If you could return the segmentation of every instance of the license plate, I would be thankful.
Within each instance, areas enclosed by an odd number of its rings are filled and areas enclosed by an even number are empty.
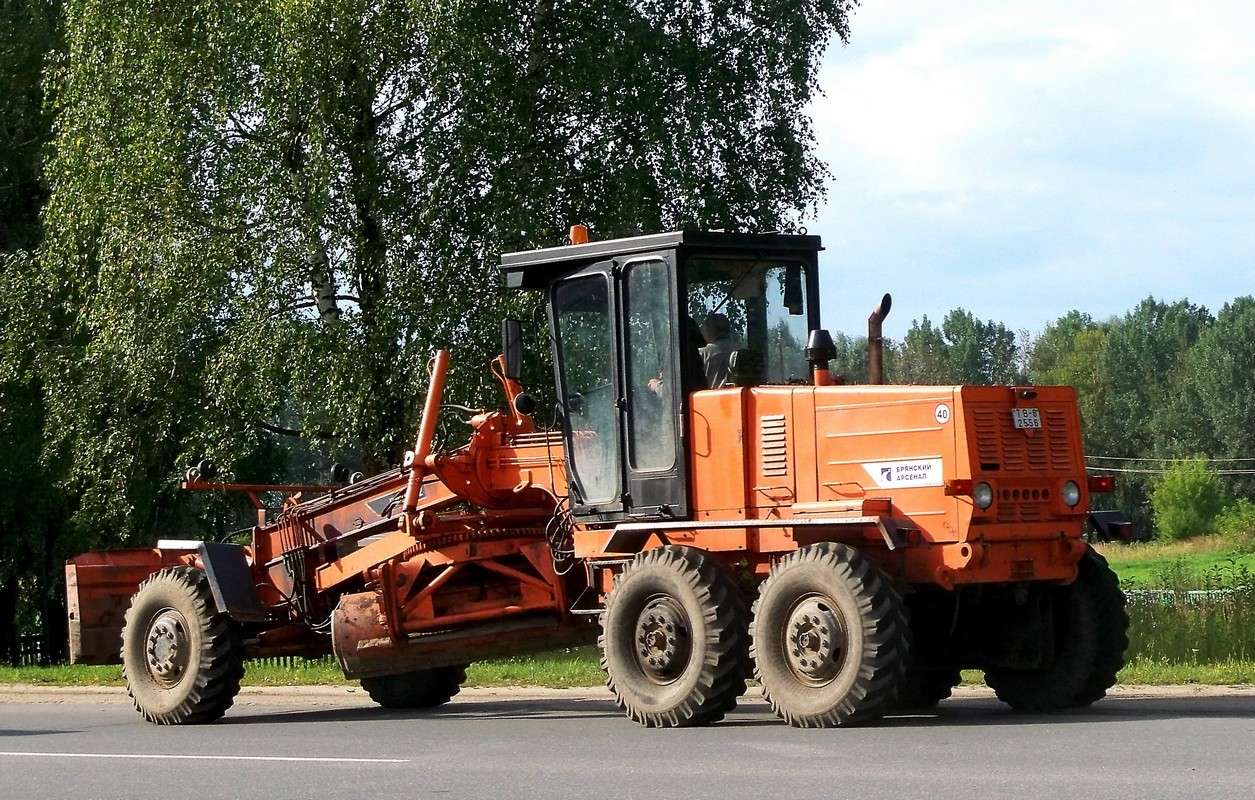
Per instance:
[[[1038,408],[1027,407],[1025,408],[1014,408],[1011,410],[1014,428],[1018,429],[1040,429],[1042,426],[1040,413]]]

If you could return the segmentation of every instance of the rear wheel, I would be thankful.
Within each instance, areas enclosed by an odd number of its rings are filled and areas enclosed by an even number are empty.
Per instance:
[[[460,691],[461,684],[466,680],[466,669],[468,665],[462,664],[408,672],[400,674],[363,678],[360,683],[371,699],[384,708],[395,709],[418,709],[435,707],[446,703]]]
[[[986,681],[999,698],[1017,710],[1029,712],[1050,712],[1089,705],[1105,696],[1124,664],[1124,654],[1128,645],[1125,600],[1116,576],[1102,556],[1089,548],[1080,563],[1078,578],[1070,586],[1055,588],[1053,613],[1055,659],[1051,666],[1041,669],[993,668],[986,670]]]
[[[762,585],[753,611],[751,651],[758,680],[773,711],[791,725],[799,727],[829,727],[858,724],[878,719],[889,710],[904,674],[911,638],[901,600],[879,568],[859,551],[839,543],[821,543],[798,549],[776,564]]]
[[[701,551],[685,547],[666,546],[641,553],[617,576],[601,619],[601,663],[617,703],[631,718],[649,727],[706,725],[722,719],[744,692],[748,653],[744,605],[729,575]]]
[[[141,583],[126,613],[122,637],[123,675],[135,706],[146,719],[157,724],[194,724],[215,721],[232,705],[244,673],[241,642],[231,618],[217,610],[204,571],[182,566],[160,570]]]

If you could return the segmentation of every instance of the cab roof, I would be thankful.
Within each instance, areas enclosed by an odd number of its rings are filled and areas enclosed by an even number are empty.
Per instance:
[[[717,231],[675,231],[669,232],[510,253],[501,255],[500,268],[506,280],[507,289],[536,289],[545,287],[557,279],[569,275],[595,263],[618,257],[667,250],[692,250],[715,255],[751,258],[785,254],[816,253],[823,249],[819,236],[772,233],[733,233]]]

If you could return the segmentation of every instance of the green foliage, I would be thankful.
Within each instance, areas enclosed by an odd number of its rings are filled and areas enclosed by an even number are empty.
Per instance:
[[[473,663],[468,670],[467,687],[510,687],[521,686],[559,688],[603,686],[605,680],[595,646],[585,646]],[[244,686],[309,686],[354,685],[356,681],[346,679],[333,657],[316,659],[282,658],[248,661],[242,682]],[[94,666],[76,665],[8,667],[0,664],[0,684],[71,687],[124,685],[120,666]]]
[[[1103,388],[1089,409],[1085,439],[1089,454],[1123,458],[1183,458],[1208,449],[1179,449],[1156,436],[1155,420],[1174,413],[1192,414],[1178,387],[1187,353],[1212,320],[1207,310],[1183,300],[1169,305],[1149,297],[1122,318],[1108,321],[1106,341],[1098,368]],[[1134,473],[1122,475],[1112,502],[1133,514],[1135,525],[1149,525],[1148,500],[1151,489],[1150,476]]]
[[[48,109],[42,83],[43,70],[61,48],[60,3],[53,0],[0,1],[0,126],[0,454],[0,632],[0,660],[16,658],[16,619],[27,627],[42,625],[47,652],[57,653],[63,646],[59,633],[65,615],[57,605],[62,580],[60,564],[74,545],[63,529],[65,499],[41,457],[46,409],[41,381],[33,369],[32,349],[23,317],[23,301],[39,262],[34,254],[43,237],[38,217],[47,196],[42,157],[52,133],[53,116]]]
[[[1238,498],[1234,503],[1225,507],[1216,520],[1215,525],[1217,531],[1227,543],[1239,552],[1250,553],[1255,552],[1255,503],[1246,498]]]
[[[913,323],[897,353],[891,361],[893,370],[890,376],[894,382],[918,384],[973,384],[982,385],[1015,384],[1024,380],[1019,365],[1021,354],[1015,335],[999,322],[978,320],[967,310],[957,309],[948,313],[939,329],[933,326],[927,316]]]
[[[1225,659],[1209,663],[1175,663],[1162,659],[1149,659],[1135,653],[1130,656],[1125,668],[1119,674],[1119,683],[1131,685],[1182,685],[1231,686],[1255,683],[1255,661]]]
[[[836,358],[830,363],[830,370],[833,375],[843,376],[847,384],[865,384],[868,377],[868,344],[866,336],[854,337],[836,331],[832,335],[837,354]],[[887,362],[894,357],[892,350],[886,345],[884,356]],[[886,365],[886,371],[892,373],[892,367]]]
[[[8,455],[0,491],[0,588],[8,598],[17,580],[44,620],[65,618],[42,605],[59,593],[61,559],[90,547],[149,542],[162,535],[210,535],[246,525],[251,511],[237,500],[178,492],[179,478],[191,463],[210,456],[231,479],[253,482],[318,479],[334,458],[373,472],[396,462],[412,438],[434,348],[454,350],[449,400],[482,407],[500,403],[486,364],[496,352],[501,316],[535,320],[535,299],[503,294],[495,264],[500,251],[558,243],[570,222],[588,222],[599,237],[688,226],[792,230],[823,195],[824,176],[807,113],[820,58],[830,38],[847,39],[848,0],[717,2],[598,0],[585,4],[347,0],[300,2],[83,0],[0,2],[0,206],[7,210],[0,224],[0,444]],[[529,360],[529,375],[547,385],[548,373]]]
[[[819,57],[831,36],[847,37],[845,0],[800,4],[600,1],[579,5],[544,3],[526,7],[498,0],[445,4],[358,0],[281,3],[69,0],[66,5],[68,56],[54,72],[58,120],[47,221],[52,233],[26,297],[24,326],[38,335],[51,435],[45,451],[76,504],[73,523],[97,542],[147,540],[172,530],[194,532],[204,511],[229,520],[234,510],[177,494],[177,479],[190,463],[209,456],[233,479],[264,482],[348,460],[373,472],[397,462],[414,433],[432,351],[442,346],[456,353],[447,393],[452,402],[486,406],[500,402],[485,364],[496,353],[501,316],[531,317],[534,300],[502,294],[495,259],[501,251],[558,242],[571,221],[586,222],[601,236],[683,227],[790,228],[820,199],[824,177],[805,110],[814,89]]]
[[[468,686],[543,686],[553,688],[564,688],[602,686],[605,681],[605,673],[601,670],[598,650],[593,645],[553,651],[529,656],[521,656],[475,663],[468,670]]]
[[[1175,462],[1155,481],[1150,500],[1157,529],[1160,535],[1170,539],[1181,539],[1214,533],[1217,519],[1225,505],[1225,492],[1218,475],[1209,468],[1205,459],[1195,458]]]
[[[1205,452],[1214,459],[1239,459],[1255,457],[1255,297],[1245,296],[1225,305],[1212,323],[1202,332],[1184,360],[1179,378],[1171,389],[1172,399],[1154,419],[1157,451],[1163,455],[1178,455],[1189,452]],[[1233,491],[1239,495],[1255,498],[1255,475],[1230,475]],[[1231,462],[1239,467],[1248,462]]]
[[[1168,585],[1182,589],[1203,589],[1206,576],[1242,568],[1255,572],[1255,553],[1243,553],[1219,537],[1197,537],[1185,540],[1169,540],[1165,539],[1129,544],[1113,544],[1101,546],[1101,551],[1119,577],[1122,586],[1134,589],[1161,589]]]
[[[1198,665],[1231,662],[1249,662],[1255,659],[1255,640],[1250,636],[1255,627],[1255,577],[1245,565],[1218,565],[1209,569],[1198,583],[1179,562],[1165,568],[1158,582],[1165,589],[1136,597],[1129,607],[1130,625],[1130,652],[1140,659],[1152,663]]]
[[[1068,385],[1076,388],[1088,451],[1101,454],[1106,452],[1101,448],[1104,443],[1091,442],[1090,431],[1100,429],[1099,416],[1105,400],[1106,380],[1101,370],[1110,325],[1096,324],[1089,315],[1076,311],[1072,311],[1046,328],[1033,342],[1028,367],[1028,377],[1031,382],[1043,385]]]
[[[941,331],[933,326],[926,314],[919,323],[914,321],[893,361],[895,369],[890,379],[894,382],[923,385],[939,385],[953,382],[954,378],[946,362],[946,344]]]
[[[0,73],[5,89],[0,94],[0,210],[0,254],[34,249],[40,242],[39,215],[46,193],[42,178],[42,150],[51,136],[52,116],[45,111],[42,73],[46,58],[58,49],[60,42],[58,18],[60,3],[55,0],[0,0]]]

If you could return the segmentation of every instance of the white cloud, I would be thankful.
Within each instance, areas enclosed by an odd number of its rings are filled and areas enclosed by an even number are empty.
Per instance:
[[[1217,311],[1224,302],[1255,291],[1255,13],[1244,3],[1052,3],[1020,8],[992,2],[934,3],[873,1],[856,11],[851,46],[830,51],[820,83],[827,96],[813,107],[821,154],[833,173],[828,202],[811,228],[827,242],[825,316],[830,327],[857,334],[882,291],[895,293],[895,311],[886,327],[896,337],[924,314],[935,320],[957,306],[1016,328],[1037,330],[1074,307],[1098,317],[1124,313],[1149,294],[1168,300],[1187,298]]]

